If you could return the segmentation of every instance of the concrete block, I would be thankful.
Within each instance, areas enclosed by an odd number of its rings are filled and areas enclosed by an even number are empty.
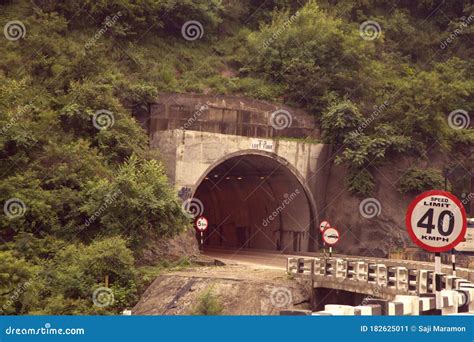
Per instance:
[[[380,305],[373,304],[371,305],[362,305],[354,307],[360,310],[360,314],[366,316],[368,315],[369,316],[381,315],[382,314],[382,310]]]
[[[352,306],[347,305],[327,304],[329,305],[325,305],[324,311],[326,312],[330,312],[334,315],[347,315],[352,316],[357,315],[361,315],[361,311],[359,308]]]
[[[280,310],[280,312],[279,314],[283,316],[294,316],[292,315],[299,316],[307,316],[312,314],[311,310],[303,310],[291,309],[287,309],[285,310]]]

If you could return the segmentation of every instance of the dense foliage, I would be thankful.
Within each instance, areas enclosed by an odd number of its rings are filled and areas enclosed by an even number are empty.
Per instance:
[[[448,114],[456,110],[473,112],[474,25],[465,25],[474,9],[469,0],[452,1],[440,7],[437,1],[360,0],[354,1],[321,0],[302,3],[296,0],[242,1],[147,0],[133,1],[2,1],[0,15],[2,25],[19,20],[24,27],[24,36],[8,40],[5,31],[0,50],[0,198],[2,205],[10,199],[17,199],[11,215],[0,218],[0,308],[2,313],[99,313],[116,312],[134,303],[140,286],[139,275],[135,274],[133,252],[148,235],[170,236],[186,228],[187,221],[164,174],[163,166],[147,150],[147,137],[133,117],[148,110],[148,105],[160,91],[238,94],[275,101],[283,101],[305,109],[315,117],[323,129],[325,141],[332,143],[337,154],[336,162],[345,164],[349,170],[348,185],[353,194],[368,195],[377,188],[373,168],[401,157],[426,161],[435,156],[458,169],[469,169],[469,155],[473,140],[472,130],[449,126]],[[441,170],[400,170],[399,190],[408,193],[439,185]],[[94,289],[105,285],[106,276],[114,295],[114,303],[103,307],[91,304]],[[185,40],[181,31],[184,22],[197,20],[203,26],[202,39]],[[359,26],[366,20],[377,21],[381,29],[376,39],[363,39]],[[457,192],[466,191],[466,182],[452,185]]]

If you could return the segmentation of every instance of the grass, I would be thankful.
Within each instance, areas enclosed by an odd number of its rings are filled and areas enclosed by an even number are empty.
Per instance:
[[[208,287],[200,296],[197,304],[194,310],[193,315],[219,315],[223,312],[223,307],[219,299],[215,294],[213,290],[213,286]]]
[[[163,260],[156,265],[150,266],[141,266],[137,268],[138,276],[140,280],[140,287],[144,290],[140,292],[142,292],[160,275],[166,272],[183,270],[184,269],[195,266],[192,262],[188,257],[184,257],[176,261]]]

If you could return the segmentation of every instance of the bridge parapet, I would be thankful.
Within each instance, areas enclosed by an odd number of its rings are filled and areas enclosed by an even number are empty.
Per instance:
[[[434,275],[432,270],[405,267],[401,261],[402,266],[387,265],[378,260],[357,260],[346,258],[305,257],[307,258],[288,258],[287,272],[298,278],[310,280],[312,288],[329,288],[368,295],[361,305],[355,306],[332,304],[325,306],[325,310],[313,313],[319,315],[409,315],[432,314],[435,307]],[[442,307],[439,314],[474,313],[474,284],[467,280],[459,277],[442,274]]]

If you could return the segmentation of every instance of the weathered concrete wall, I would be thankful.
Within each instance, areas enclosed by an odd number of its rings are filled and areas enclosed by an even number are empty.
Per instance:
[[[301,110],[284,105],[235,96],[192,94],[160,94],[155,103],[150,105],[150,114],[137,118],[150,135],[157,131],[177,129],[183,129],[252,137],[270,138],[280,136],[302,138],[319,138],[320,133],[313,117]],[[272,126],[272,113],[279,110],[283,111],[276,122]],[[280,125],[277,129],[274,125]]]
[[[326,186],[328,145],[320,144],[315,144],[298,141],[289,141],[273,139],[262,139],[213,133],[178,130],[156,131],[151,138],[151,148],[159,148],[167,169],[167,173],[178,190],[187,189],[192,195],[206,176],[214,167],[231,158],[242,155],[261,155],[277,161],[283,165],[298,179],[306,193],[311,207],[312,217],[310,231],[318,225],[324,206]],[[314,240],[309,248],[314,249],[317,247]]]

